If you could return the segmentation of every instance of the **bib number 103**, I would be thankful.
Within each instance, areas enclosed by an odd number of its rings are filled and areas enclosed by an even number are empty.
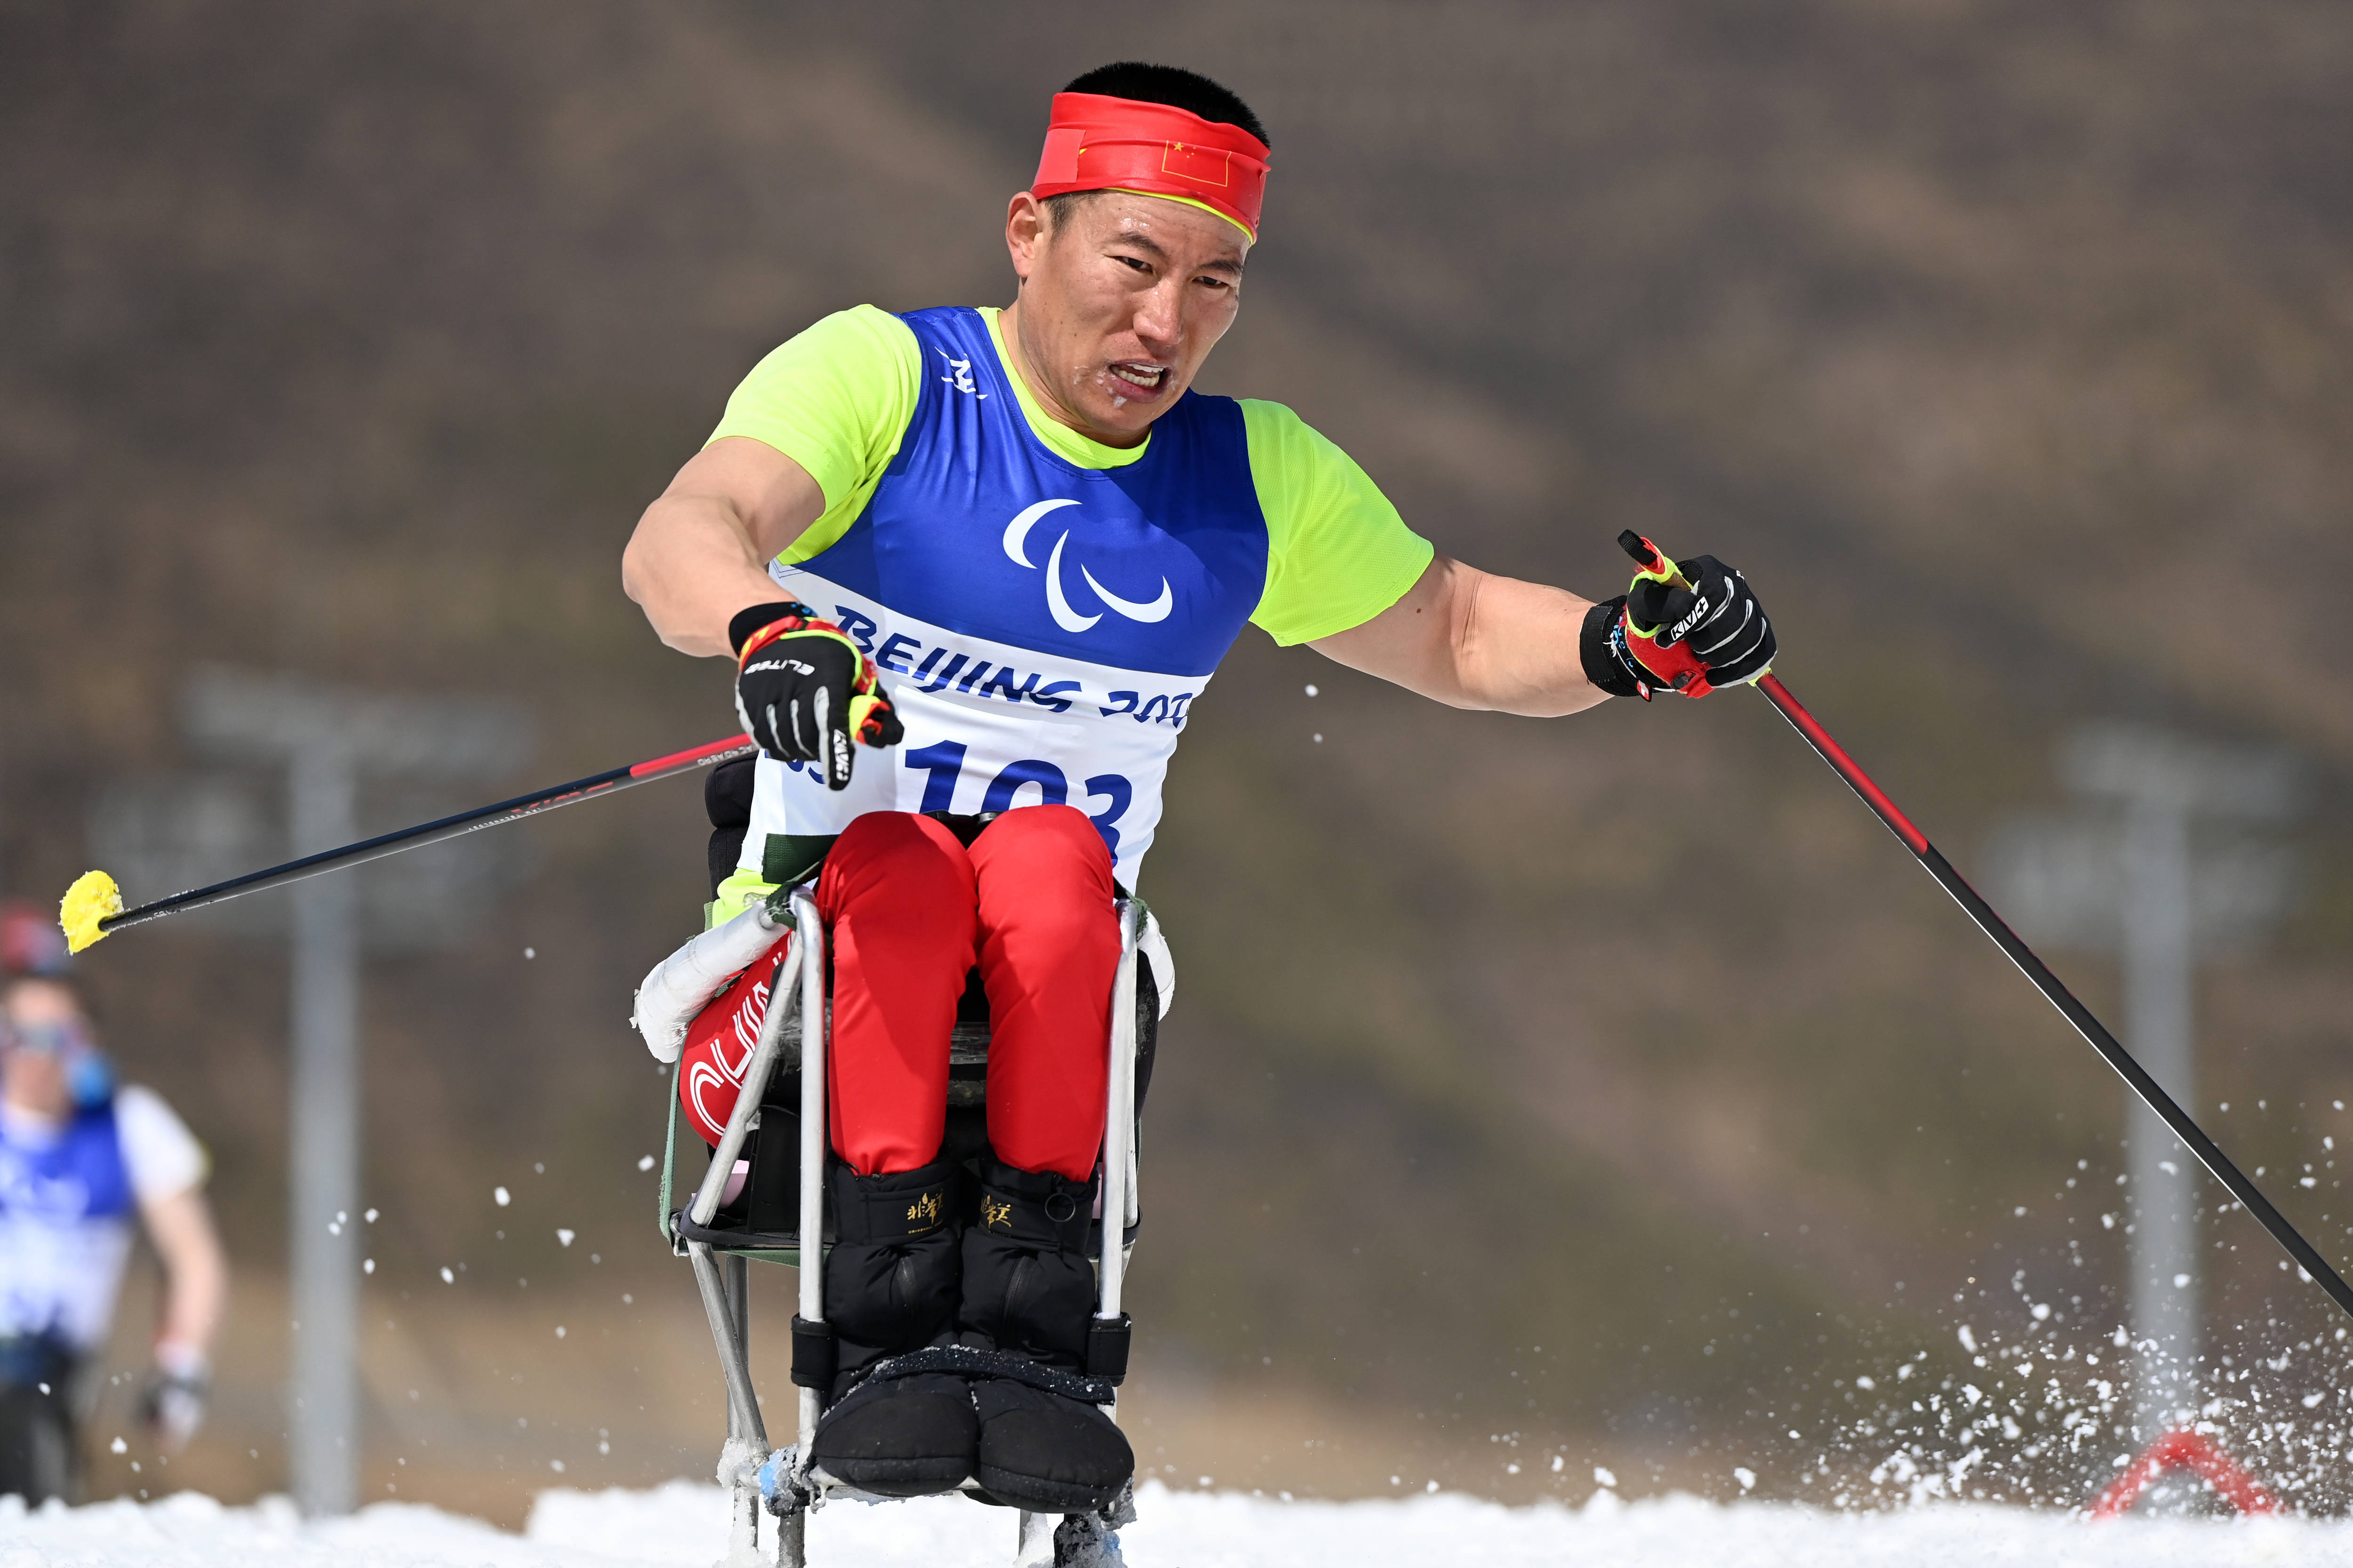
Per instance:
[[[1025,785],[1038,785],[1041,804],[1071,804],[1069,782],[1061,769],[1051,762],[1031,759],[1008,763],[987,784],[977,810],[982,814],[1000,813],[1012,807],[1016,794]],[[945,742],[905,752],[904,764],[927,775],[919,812],[952,812],[967,748],[961,742]],[[1110,802],[1103,810],[1088,814],[1114,859],[1118,857],[1120,837],[1116,824],[1133,803],[1133,785],[1125,776],[1108,773],[1083,779],[1081,786],[1090,804],[1100,798]]]

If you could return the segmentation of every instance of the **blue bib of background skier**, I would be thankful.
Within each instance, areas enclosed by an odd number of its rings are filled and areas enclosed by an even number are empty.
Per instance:
[[[90,1220],[122,1216],[133,1209],[133,1196],[121,1147],[111,1102],[78,1113],[56,1140],[36,1147],[0,1139],[0,1215],[52,1226],[69,1226]]]
[[[132,1242],[135,1196],[113,1101],[80,1111],[61,1128],[31,1135],[0,1121],[0,1337],[53,1338],[77,1352],[102,1343]]]
[[[1232,400],[1187,394],[1154,425],[1145,457],[1119,468],[1089,471],[1062,460],[1034,436],[1002,372],[985,319],[968,308],[940,308],[903,316],[923,350],[925,372],[917,408],[867,509],[836,543],[801,564],[812,574],[942,628],[1104,665],[1174,676],[1206,676],[1219,664],[1263,595],[1268,554],[1267,528],[1256,499],[1241,410]]]

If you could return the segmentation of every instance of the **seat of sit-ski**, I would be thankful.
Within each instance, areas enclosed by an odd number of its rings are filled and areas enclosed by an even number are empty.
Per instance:
[[[691,1192],[703,1177],[698,1171],[688,1183],[678,1182],[677,1066],[687,1033],[703,1008],[768,956],[786,929],[767,906],[754,906],[692,940],[655,967],[638,989],[633,1019],[656,1058],[672,1065],[670,1129],[663,1157],[664,1227],[676,1240],[703,1243],[720,1250],[771,1256],[796,1253],[799,1244],[801,1016],[793,1005],[779,1024],[777,1065],[760,1096],[758,1113],[725,1190],[726,1197],[708,1225],[696,1225],[671,1199]],[[987,995],[976,971],[970,973],[947,1043],[949,1073],[944,1150],[959,1170],[976,1183],[976,1161],[987,1151],[986,1086],[990,1030]],[[1171,999],[1171,968],[1165,942],[1147,912],[1136,974],[1136,1102],[1139,1119],[1155,1058],[1157,1023]],[[1132,1245],[1137,1226],[1129,1224],[1124,1238]]]
[[[669,1208],[677,1150],[677,1084],[671,1082],[670,1137],[664,1153],[665,1226],[677,1237],[731,1251],[779,1254],[798,1248],[801,1019],[797,1006],[783,1021],[777,1068],[760,1097],[758,1119],[728,1184],[727,1196],[706,1227]],[[782,923],[755,907],[711,927],[651,972],[638,990],[635,1020],[657,1058],[675,1064],[689,1027],[702,1009],[773,948]],[[987,1151],[986,1100],[989,1025],[988,1001],[976,969],[969,973],[950,1037],[944,1151],[961,1171]],[[752,816],[755,766],[748,756],[713,767],[704,785],[706,813],[713,830],[706,851],[712,899],[740,865]],[[1137,967],[1135,1101],[1139,1116],[1152,1070],[1158,1022],[1173,999],[1173,964],[1164,937],[1146,910]],[[817,876],[830,839],[770,835],[760,855],[764,881],[779,887],[805,885]],[[966,816],[934,812],[968,847],[996,814]]]

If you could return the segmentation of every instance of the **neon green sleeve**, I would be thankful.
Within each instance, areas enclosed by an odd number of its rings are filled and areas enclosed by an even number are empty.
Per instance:
[[[1253,484],[1270,534],[1265,591],[1251,620],[1284,647],[1310,641],[1359,626],[1398,602],[1432,561],[1434,548],[1407,527],[1396,509],[1352,458],[1282,404],[1241,399]]]
[[[895,453],[918,401],[921,351],[912,329],[896,317],[871,305],[862,305],[821,319],[767,354],[734,391],[711,441],[736,436],[758,440],[794,459],[818,482],[828,510],[781,557],[788,563],[807,559],[836,542],[862,510]]]

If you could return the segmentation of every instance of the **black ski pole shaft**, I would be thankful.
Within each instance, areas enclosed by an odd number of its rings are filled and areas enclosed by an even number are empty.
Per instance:
[[[2294,1262],[2349,1315],[2353,1315],[2353,1289],[2107,1029],[2052,973],[1786,688],[1769,672],[1755,683],[1785,718],[1905,846],[1926,870],[2214,1176],[2261,1223]]]
[[[448,839],[751,753],[754,748],[748,736],[740,735],[546,788],[515,798],[396,831],[125,910],[111,878],[100,870],[84,874],[67,893],[61,915],[72,951],[79,952],[115,931]]]

